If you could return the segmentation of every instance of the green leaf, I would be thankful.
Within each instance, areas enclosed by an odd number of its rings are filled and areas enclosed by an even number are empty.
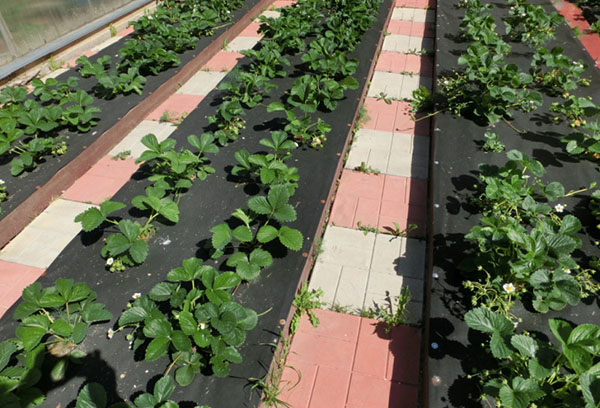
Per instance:
[[[248,199],[248,207],[253,211],[258,214],[265,215],[270,215],[272,211],[272,208],[268,201],[266,197],[262,196],[258,196]]]
[[[246,225],[242,225],[237,227],[232,231],[232,237],[241,242],[249,242],[253,240],[253,236],[252,232],[249,227],[248,228]]]
[[[183,332],[187,335],[193,335],[197,330],[197,324],[191,312],[187,311],[182,311],[179,313],[179,317],[178,321]]]
[[[245,308],[244,311],[245,316],[241,319],[238,322],[238,327],[246,331],[251,330],[255,327],[256,327],[258,320],[258,316],[256,312],[254,310]]]
[[[88,328],[89,327],[87,323],[83,322],[79,322],[77,323],[76,323],[73,329],[72,337],[73,341],[77,344],[80,344],[85,338],[87,334]]]
[[[144,393],[136,398],[134,401],[136,408],[155,408],[157,404],[158,403],[156,399],[153,395],[148,393]]]
[[[507,318],[500,314],[485,308],[480,307],[469,311],[465,315],[465,321],[470,328],[487,333],[491,333],[498,332],[502,334],[510,334],[514,330],[514,326]]]
[[[104,389],[100,384],[96,383],[87,383],[82,389],[77,397],[76,406],[75,408],[105,408],[107,403],[107,398],[106,393]]]
[[[72,331],[72,328],[70,324],[63,320],[56,320],[50,327],[51,330],[59,336],[63,337],[67,337],[71,335]]]
[[[545,393],[539,389],[539,387],[536,382],[530,379],[525,380],[521,377],[515,377],[512,382],[512,388],[507,385],[502,386],[499,393],[500,399],[505,407],[518,408],[527,408],[531,402],[542,397]]]
[[[162,316],[159,318],[151,317],[146,320],[144,325],[143,332],[146,337],[154,338],[159,336],[166,337],[170,336],[172,330],[171,325],[167,319]]]
[[[174,330],[171,335],[171,340],[173,344],[178,351],[187,352],[191,350],[192,344],[190,339],[187,334],[182,331]]]
[[[278,102],[271,102],[267,107],[267,112],[272,113],[272,112],[281,111],[285,111],[285,107],[282,103]]]
[[[563,217],[559,233],[568,235],[576,233],[580,231],[582,227],[582,225],[578,218],[572,215],[568,214]]]
[[[91,323],[103,321],[107,321],[112,319],[112,313],[106,310],[103,304],[97,303],[88,303],[84,308],[81,314],[83,319],[87,323]]]
[[[232,239],[232,232],[230,228],[227,224],[221,224],[214,227],[210,230],[213,233],[211,241],[214,248],[217,249],[223,249],[226,245],[230,243]]]
[[[5,341],[0,344],[0,373],[6,367],[13,353],[17,351],[17,348],[13,341]]]
[[[52,380],[52,381],[57,382],[63,380],[65,376],[68,365],[68,359],[66,358],[60,358],[53,367],[50,372],[50,376]]]
[[[148,315],[148,314],[144,308],[138,306],[134,306],[129,308],[124,311],[120,317],[118,322],[120,326],[122,326],[134,323],[142,322]]]
[[[154,388],[154,395],[156,399],[159,404],[166,401],[172,394],[174,390],[174,383],[172,377],[167,375],[158,380]]]
[[[558,254],[569,254],[574,251],[577,247],[577,241],[567,235],[555,234],[547,238],[547,243],[550,248]]]
[[[595,375],[587,373],[583,373],[580,377],[579,382],[584,400],[586,403],[586,408],[597,408],[600,404],[600,379]]]
[[[182,386],[186,386],[192,383],[195,376],[195,372],[193,368],[189,365],[185,365],[178,368],[175,373],[175,379],[178,384]]]
[[[151,299],[155,301],[163,301],[167,300],[172,296],[174,287],[173,288],[173,284],[166,282],[160,282],[153,287],[148,294]]]
[[[526,335],[513,335],[511,339],[511,345],[524,355],[528,357],[535,357],[538,347],[536,341],[532,338]]]
[[[239,276],[232,272],[225,272],[217,276],[213,284],[213,289],[225,289],[232,288],[239,284],[241,280]]]
[[[490,345],[491,351],[494,356],[499,359],[508,358],[512,354],[512,350],[508,346],[504,338],[498,331],[494,331],[491,336]]]
[[[145,361],[152,361],[157,359],[164,355],[168,353],[168,347],[170,343],[170,339],[164,336],[160,336],[153,339],[148,345],[145,355]]]
[[[28,327],[21,325],[16,329],[16,337],[22,340],[25,351],[29,351],[36,347],[40,342],[43,337],[47,332],[46,329],[39,327]]]
[[[94,207],[92,207],[77,215],[74,220],[76,222],[80,222],[82,226],[82,230],[86,232],[92,231],[102,224],[105,219],[100,210]]]
[[[132,243],[131,247],[129,248],[129,252],[132,258],[135,262],[139,264],[144,262],[147,257],[149,249],[147,244],[143,239],[139,239]]]
[[[303,244],[303,237],[300,231],[290,228],[286,226],[281,226],[279,233],[279,239],[282,244],[287,248],[291,250],[297,251],[301,249]]]
[[[264,225],[258,230],[257,235],[257,240],[261,243],[266,243],[271,241],[277,237],[278,235],[278,231],[275,227],[268,225]]]

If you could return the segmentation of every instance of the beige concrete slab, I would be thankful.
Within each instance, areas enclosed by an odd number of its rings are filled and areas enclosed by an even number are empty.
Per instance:
[[[169,123],[165,123],[149,120],[143,120],[137,127],[109,152],[109,155],[115,156],[122,152],[129,151],[131,152],[130,157],[139,158],[143,152],[148,149],[141,143],[141,139],[146,135],[151,133],[155,135],[159,141],[159,142],[165,140],[177,127]]]
[[[91,48],[92,51],[99,51],[117,42],[123,38],[120,36],[114,36],[97,45]]]
[[[425,137],[367,129],[360,129],[355,136],[345,167],[349,169],[354,169],[360,166],[364,162],[366,167],[374,169],[386,174],[408,177],[427,178],[428,170],[429,139]]]
[[[399,20],[419,22],[428,22],[430,23],[435,22],[435,11],[431,10],[420,9],[403,7],[397,7],[393,9],[392,18],[394,20]]]
[[[429,52],[433,51],[433,40],[430,38],[426,38],[402,35],[394,34],[390,34],[385,37],[382,48],[385,51],[404,53],[412,53],[424,50]]]
[[[279,11],[273,10],[265,10],[261,15],[266,17],[269,18],[279,18],[281,14]]]
[[[214,89],[215,89],[227,74],[227,72],[199,71],[180,88],[175,92],[179,94],[198,95],[207,95]]]
[[[230,42],[226,45],[225,50],[232,52],[239,52],[251,49],[255,47],[257,43],[261,40],[261,37],[245,36],[239,36],[235,38]]]
[[[37,217],[18,235],[0,251],[0,259],[6,261],[42,268],[47,268],[69,243],[81,230],[80,224],[74,221],[75,216],[93,206],[89,204],[59,199],[51,203],[49,207]]]

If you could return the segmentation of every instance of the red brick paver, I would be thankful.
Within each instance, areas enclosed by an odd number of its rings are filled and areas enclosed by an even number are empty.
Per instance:
[[[412,120],[413,115],[410,111],[410,103],[402,101],[393,101],[389,104],[382,99],[378,100],[377,98],[367,97],[364,104],[369,119],[365,121],[364,127],[368,129],[419,135],[428,137],[430,124],[428,119],[416,121]]]
[[[235,67],[239,59],[243,58],[243,55],[237,52],[221,51],[209,60],[203,68],[204,69],[211,71],[221,72],[230,71]]]
[[[4,315],[6,312],[20,297],[24,288],[36,281],[45,271],[45,269],[0,260],[0,317]]]
[[[139,165],[135,164],[135,159],[131,158],[112,160],[111,156],[105,156],[64,192],[63,197],[65,199],[87,203],[99,204],[106,199],[111,197],[130,179],[131,175],[137,171]]]
[[[177,94],[178,93],[172,95],[149,115],[146,119],[151,120],[159,121],[164,112],[168,112],[171,120],[178,120],[183,114],[192,112],[202,100],[204,96],[197,95]]]
[[[417,388],[420,335],[419,330],[411,327],[396,327],[390,334],[385,333],[383,324],[374,320],[322,310],[315,310],[321,322],[318,328],[313,328],[305,316],[301,320],[299,328],[293,339],[290,352],[282,378],[280,399],[288,403],[293,408],[364,408],[417,407]],[[332,350],[333,345],[337,345],[340,350]],[[297,388],[289,390],[295,383]],[[349,353],[344,359],[338,358]]]
[[[259,34],[258,31],[260,27],[260,23],[252,22],[239,34],[239,36],[260,37],[262,37],[262,34]]]
[[[562,0],[558,0],[553,3],[558,12],[564,17],[570,27],[573,28],[577,27],[580,33],[579,40],[590,55],[595,60],[597,68],[600,68],[600,37],[590,29],[590,26],[579,8],[573,4]]]
[[[433,66],[431,57],[408,54],[404,54],[387,51],[382,51],[378,59],[375,70],[379,71],[395,73],[404,73],[408,72],[418,74],[425,77],[431,77],[433,72]]]
[[[391,20],[386,30],[390,33],[394,34],[421,37],[426,37],[430,38],[433,37],[433,24],[424,22],[419,22],[403,20]]]
[[[423,236],[426,216],[426,180],[389,175],[376,175],[344,169],[331,213],[330,221],[333,225],[357,229],[359,220],[365,226],[377,227],[381,230],[388,228],[394,229],[394,222],[398,223],[401,229],[405,229],[409,224],[416,224],[419,228],[412,233]]]

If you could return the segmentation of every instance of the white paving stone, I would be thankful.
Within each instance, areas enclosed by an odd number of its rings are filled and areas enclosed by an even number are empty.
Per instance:
[[[169,123],[165,123],[149,120],[144,120],[118,144],[108,154],[114,156],[126,151],[130,151],[133,158],[139,158],[143,152],[148,149],[141,143],[141,139],[146,135],[151,133],[155,135],[160,143],[168,137],[177,127]]]
[[[50,78],[55,78],[68,71],[70,69],[66,68],[60,68],[55,70],[54,70],[43,76],[43,77],[40,79],[44,81]]]
[[[269,18],[279,18],[281,14],[279,11],[273,10],[265,10],[261,15],[266,17]]]
[[[330,225],[323,236],[322,252],[317,259],[310,281],[310,289],[322,288],[324,295],[322,299],[330,306],[335,305],[349,308],[354,311],[366,308],[373,308],[373,303],[382,304],[385,300],[398,296],[403,286],[407,286],[410,290],[414,302],[422,302],[425,268],[425,242],[419,240],[372,233],[365,235],[360,231]],[[417,321],[420,316],[416,316],[413,321]]]
[[[433,40],[430,38],[425,38],[395,34],[391,34],[385,37],[382,48],[385,51],[404,53],[409,53],[422,50],[433,51]]]
[[[370,167],[383,173],[406,177],[427,178],[428,170],[428,157],[429,141],[427,137],[365,129],[360,129],[357,133],[351,147],[345,167],[353,170],[364,162],[366,167]]]
[[[0,260],[19,263],[40,268],[47,268],[69,243],[81,230],[80,224],[75,222],[74,218],[80,213],[93,206],[92,205],[68,200],[58,199],[51,203],[49,207],[37,217],[20,233],[0,251]]]
[[[90,49],[93,51],[99,51],[117,42],[123,38],[119,36],[113,36],[100,44],[95,46]]]
[[[257,43],[261,40],[261,37],[251,36],[238,36],[225,46],[225,50],[232,52],[239,52],[250,49],[254,48]]]
[[[435,22],[435,13],[433,10],[429,10],[412,8],[401,7],[397,7],[393,9],[392,18],[394,20],[401,20],[419,22]]]
[[[197,95],[208,95],[223,79],[227,74],[227,72],[201,71],[197,71],[182,87],[178,89],[176,93],[180,94]]]

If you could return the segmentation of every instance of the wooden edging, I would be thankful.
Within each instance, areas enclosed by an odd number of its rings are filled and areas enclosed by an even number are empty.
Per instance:
[[[168,80],[141,102],[133,108],[111,128],[106,131],[69,163],[62,168],[48,181],[0,221],[0,248],[4,247],[54,200],[72,185],[77,179],[81,177],[137,126],[166,99],[176,92],[180,83],[185,83],[213,57],[219,52],[225,42],[238,36],[256,17],[262,13],[273,0],[261,0],[235,23],[207,46],[193,59],[186,64]]]
[[[395,1],[392,1],[378,40],[375,48],[375,52],[370,60],[370,65],[360,97],[352,122],[347,124],[349,128],[342,150],[336,154],[339,157],[332,184],[325,200],[321,200],[323,206],[314,239],[308,253],[302,253],[306,260],[302,270],[295,293],[299,293],[301,287],[304,282],[308,280],[314,265],[316,251],[319,240],[324,234],[324,227],[332,207],[334,198],[337,190],[339,180],[343,171],[345,158],[353,138],[353,131],[358,121],[361,108],[365,101],[369,87],[385,37],[386,28],[389,24],[393,13]],[[292,319],[296,312],[296,307],[292,305],[285,321],[282,325],[281,333],[283,338],[289,338],[290,334],[289,330]],[[283,349],[278,345],[268,371],[268,376],[272,373]],[[267,408],[261,400],[258,408]],[[266,382],[270,381],[269,377]],[[280,340],[279,344],[283,344]]]

